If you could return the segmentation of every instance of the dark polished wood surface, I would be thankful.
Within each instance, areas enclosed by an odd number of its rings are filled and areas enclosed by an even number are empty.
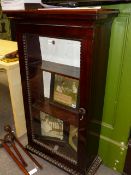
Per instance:
[[[88,22],[91,18],[92,21],[93,19],[95,20],[107,18],[107,16],[113,16],[118,14],[118,12],[117,10],[103,9],[86,9],[68,8],[63,9],[61,8],[54,8],[56,9],[48,8],[42,8],[44,9],[27,10],[3,11],[3,12],[7,14],[8,17],[23,18],[29,19],[34,18],[32,19],[37,18],[38,21],[38,18],[55,18],[56,16],[54,15],[57,15],[57,20],[58,19],[67,18],[72,19],[77,19],[77,20],[81,18],[83,20],[88,18]]]
[[[5,13],[14,20],[16,31],[16,36],[18,43],[20,62],[20,68],[25,112],[29,146],[30,150],[40,156],[51,162],[73,175],[84,175],[87,173],[93,175],[100,164],[100,159],[97,158],[101,125],[104,97],[109,47],[111,27],[113,21],[118,12],[119,11],[101,9],[97,10],[73,9],[44,9],[42,10],[16,11],[9,11]],[[71,158],[69,153],[72,150],[67,147],[61,147],[60,151],[55,151],[52,147],[51,141],[47,142],[36,137],[40,132],[40,111],[45,112],[56,117],[57,118],[64,121],[68,125],[73,125],[78,127],[78,142],[77,151],[75,156],[75,160]],[[73,77],[79,80],[79,102],[76,109],[70,108],[63,105],[52,102],[51,99],[47,100],[44,96],[43,71],[44,70],[62,75],[64,74],[69,77]],[[39,36],[68,40],[79,41],[80,43],[80,68],[73,68],[54,63],[50,65],[41,60],[42,58],[40,49]],[[71,69],[77,73],[72,74]],[[69,134],[67,129],[66,133]]]

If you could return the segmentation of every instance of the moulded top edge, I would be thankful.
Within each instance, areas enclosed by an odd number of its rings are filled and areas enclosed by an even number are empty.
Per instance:
[[[115,9],[109,9],[97,8],[99,9],[92,8],[94,9],[86,8],[55,8],[42,8],[44,9],[30,10],[22,10],[2,11],[7,14],[8,17],[23,18],[37,17],[38,18],[43,16],[56,15],[62,15],[67,16],[71,15],[70,18],[73,16],[86,17],[90,16],[94,17],[101,18],[102,16],[106,16],[106,18],[112,16],[117,16],[117,15],[119,11]]]

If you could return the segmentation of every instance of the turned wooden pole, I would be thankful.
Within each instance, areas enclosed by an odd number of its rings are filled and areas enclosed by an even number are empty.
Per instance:
[[[15,162],[25,175],[29,175],[29,173],[28,172],[22,164],[17,158],[14,153],[13,153],[8,145],[9,144],[7,144],[3,142],[2,145],[7,152]]]
[[[37,160],[36,162],[36,160],[25,148],[20,142],[17,138],[12,131],[10,126],[8,125],[7,124],[4,128],[5,131],[12,135],[12,139],[14,139],[21,148],[27,155],[36,165],[38,168],[43,169],[43,168],[38,162]]]

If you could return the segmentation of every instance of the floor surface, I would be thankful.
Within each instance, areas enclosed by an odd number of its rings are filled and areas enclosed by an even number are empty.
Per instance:
[[[5,148],[0,148],[0,175],[23,175],[23,174],[16,164],[7,153],[4,149]],[[68,175],[68,173],[67,173],[53,165],[39,157],[33,154],[34,158],[42,165],[43,169],[44,170],[39,170],[33,175]],[[98,170],[95,175],[120,175],[119,173],[115,172],[107,167],[103,165],[102,164]],[[24,152],[19,149],[20,150],[22,155],[26,161],[28,165],[27,169],[28,171],[29,172],[35,168],[37,168],[33,162],[26,156]],[[20,140],[23,145],[26,145],[27,143],[27,138],[25,134]]]

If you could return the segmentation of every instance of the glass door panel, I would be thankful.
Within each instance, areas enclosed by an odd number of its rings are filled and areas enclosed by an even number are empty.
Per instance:
[[[41,50],[42,60],[48,61],[51,62],[60,64],[67,65],[75,67],[80,67],[80,41],[71,40],[56,38],[44,37],[40,36],[39,39]]]
[[[78,120],[75,120],[75,121],[74,125],[66,121],[60,119],[55,116],[52,115],[39,110],[36,108],[34,108],[32,109],[33,113],[32,127],[33,129],[33,136],[37,141],[36,143],[41,145],[48,150],[61,157],[69,160],[72,162],[77,163],[77,156],[78,136]]]
[[[31,121],[32,133],[34,141],[38,144],[43,146],[46,149],[59,156],[72,162],[77,163],[78,159],[77,157],[78,153],[78,137],[79,115],[79,88],[80,66],[80,47],[81,43],[78,41],[55,38],[44,37],[40,36],[36,36],[37,41],[37,45],[36,49],[41,50],[41,55],[35,55],[35,58],[33,60],[33,55],[30,49],[30,45],[35,40],[35,35],[31,34],[32,35],[28,34],[26,48],[27,46],[28,54],[29,70],[28,74],[29,78],[29,83],[31,102],[31,110],[32,116]]]

